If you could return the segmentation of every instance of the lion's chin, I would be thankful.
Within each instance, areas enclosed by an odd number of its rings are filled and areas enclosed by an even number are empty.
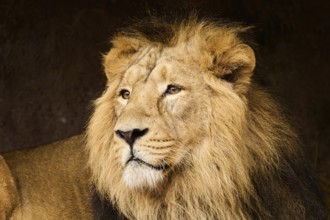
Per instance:
[[[153,167],[148,165],[148,164],[133,160],[126,164],[126,166],[124,170],[123,177],[124,181],[127,186],[128,187],[134,189],[143,189],[147,188],[152,189],[156,188],[163,181],[165,174],[165,169],[157,169],[157,167]]]

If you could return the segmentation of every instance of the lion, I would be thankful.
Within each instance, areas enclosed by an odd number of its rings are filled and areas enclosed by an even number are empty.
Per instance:
[[[141,22],[119,32],[112,38],[112,48],[104,57],[103,63],[107,80],[105,91],[95,102],[95,110],[87,126],[86,135],[78,136],[43,147],[3,154],[4,160],[0,160],[0,184],[0,205],[0,215],[4,219],[118,219],[142,220],[213,219],[327,219],[326,210],[317,180],[305,161],[298,138],[277,102],[263,89],[256,84],[252,78],[256,63],[254,51],[242,37],[250,29],[241,25],[201,20],[193,16],[186,20],[170,22],[154,19],[148,22]]]
[[[305,162],[298,138],[276,101],[265,91],[253,82],[252,77],[256,64],[255,52],[242,38],[249,28],[233,24],[217,23],[192,17],[180,22],[166,22],[162,20],[139,23],[118,33],[112,40],[112,49],[104,57],[104,67],[108,81],[106,89],[101,97],[95,101],[95,110],[87,129],[87,137],[88,163],[96,193],[104,207],[107,205],[115,208],[124,218],[138,220],[215,219],[326,219],[325,207],[315,178]],[[98,217],[102,219],[102,208],[97,210]],[[104,216],[108,211],[104,208]]]

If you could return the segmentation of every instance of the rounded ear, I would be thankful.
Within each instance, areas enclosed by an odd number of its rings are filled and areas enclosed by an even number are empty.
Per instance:
[[[141,46],[141,42],[138,40],[133,38],[127,37],[116,37],[116,38],[112,40],[112,45],[113,45],[111,49],[107,54],[103,56],[103,64],[106,75],[108,80],[115,76],[116,75],[121,74],[125,69],[131,57],[138,51]]]
[[[239,44],[227,50],[218,56],[215,56],[213,64],[215,65],[215,70],[214,74],[219,78],[228,82],[232,83],[236,91],[240,93],[244,93],[247,91],[256,63],[256,61],[253,49],[249,46],[245,44]]]

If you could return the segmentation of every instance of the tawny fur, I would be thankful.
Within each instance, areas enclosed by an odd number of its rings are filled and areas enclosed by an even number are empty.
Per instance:
[[[252,49],[244,43],[240,36],[247,28],[203,21],[193,18],[183,22],[172,23],[156,22],[148,23],[145,28],[156,29],[155,35],[144,34],[140,25],[121,32],[112,39],[113,47],[104,58],[105,71],[108,78],[108,84],[105,92],[95,103],[95,111],[87,129],[87,149],[89,153],[89,166],[92,172],[92,180],[99,194],[111,203],[125,216],[130,219],[148,220],[161,219],[265,219],[277,217],[265,203],[265,198],[261,196],[262,185],[259,190],[256,176],[260,175],[264,184],[269,184],[275,195],[278,216],[282,219],[300,219],[307,216],[306,205],[281,179],[282,169],[287,167],[289,157],[294,161],[301,156],[296,135],[291,129],[277,104],[267,93],[250,83],[255,65],[255,57]],[[119,128],[133,129],[135,125],[141,128],[149,127],[149,134],[137,141],[136,151],[153,163],[171,164],[170,169],[160,176],[144,177],[136,176],[136,182],[125,175],[127,168],[122,158],[129,146],[117,138],[114,131]],[[176,138],[173,147],[169,153],[154,144],[148,152],[142,145],[159,135]],[[174,83],[186,83],[188,88],[175,96],[160,98],[167,87],[161,87],[163,82]],[[123,100],[118,96],[121,88],[129,88],[132,96],[127,100]],[[167,155],[158,161],[145,155],[153,154],[154,151]]]
[[[82,136],[76,136],[68,139],[44,146],[35,148],[16,151],[3,154],[4,161],[0,155],[0,220],[37,220],[41,219],[56,220],[61,219],[65,220],[74,219],[92,219],[91,194],[89,186],[89,173],[87,172],[86,163],[87,158],[85,156]]]

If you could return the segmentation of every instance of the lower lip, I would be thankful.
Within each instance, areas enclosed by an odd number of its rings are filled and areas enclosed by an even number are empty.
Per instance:
[[[149,167],[150,168],[151,168],[158,171],[162,171],[166,170],[169,166],[168,165],[160,166],[155,166],[148,163],[144,161],[137,158],[133,158],[133,157],[129,159],[126,164],[127,164],[134,161],[140,164],[142,164]]]

